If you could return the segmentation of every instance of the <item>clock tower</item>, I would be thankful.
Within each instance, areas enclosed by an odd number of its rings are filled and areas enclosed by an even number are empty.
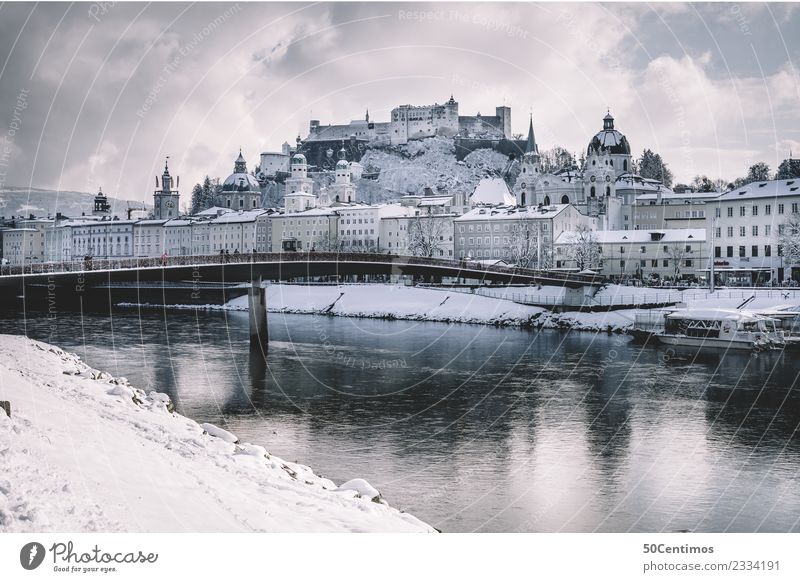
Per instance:
[[[165,220],[179,217],[179,193],[177,189],[173,189],[173,183],[168,167],[168,157],[161,178],[160,190],[154,191],[154,209],[153,214],[155,219]],[[156,187],[159,187],[159,179],[156,175]]]

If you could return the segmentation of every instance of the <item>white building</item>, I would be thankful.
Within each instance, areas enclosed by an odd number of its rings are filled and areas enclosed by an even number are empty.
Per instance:
[[[78,260],[88,256],[97,259],[104,259],[129,258],[134,256],[134,224],[138,221],[130,220],[120,220],[104,217],[100,220],[81,219],[70,221],[66,221],[59,226],[69,230],[71,237],[65,233],[62,237],[64,251],[62,255],[62,260]],[[68,240],[72,245],[67,247]]]
[[[716,278],[724,284],[747,285],[767,284],[772,281],[779,283],[789,279],[800,281],[800,265],[787,264],[778,245],[778,237],[790,215],[800,210],[800,179],[755,182],[722,194],[714,200],[706,203],[707,212],[713,212],[711,219],[707,221],[708,238],[713,241],[713,253]]]
[[[162,256],[165,250],[165,230],[164,226],[167,220],[148,219],[137,221],[134,225],[134,256],[139,258],[156,257]]]
[[[317,251],[335,250],[337,243],[337,236],[338,213],[336,209],[330,207],[326,208],[312,208],[306,211],[273,215],[271,219],[271,252],[294,251],[309,251],[313,249]]]
[[[667,278],[692,279],[702,277],[702,271],[708,260],[708,250],[705,229],[665,229],[657,231],[632,230],[596,231],[590,235],[598,246],[599,252],[599,264],[589,267],[609,277],[645,279],[652,278]],[[579,235],[574,232],[563,232],[556,238],[555,245],[554,266],[559,269],[579,270],[574,253],[576,245],[585,243],[579,243]]]
[[[595,223],[593,219],[582,214],[572,205],[552,205],[536,207],[499,206],[491,207],[478,207],[461,216],[454,219],[455,233],[455,258],[460,259],[468,258],[477,260],[502,259],[510,263],[515,261],[514,248],[518,234],[524,231],[536,239],[537,253],[541,250],[542,268],[549,267],[547,258],[552,255],[554,239],[566,231],[573,231],[580,226],[593,228]]]

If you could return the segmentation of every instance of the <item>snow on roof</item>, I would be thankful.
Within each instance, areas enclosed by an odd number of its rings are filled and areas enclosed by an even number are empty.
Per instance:
[[[662,191],[664,194],[672,192],[660,182],[656,180],[648,179],[638,175],[630,173],[624,173],[617,177],[615,181],[617,189],[626,188],[630,188],[655,192]]]
[[[732,309],[712,308],[690,308],[676,310],[666,316],[669,319],[706,320],[725,320],[732,321],[751,322],[766,319],[766,318],[750,311],[741,311]]]
[[[665,229],[663,230],[624,230],[594,231],[594,237],[599,244],[651,243],[666,244],[671,243],[706,242],[706,229]],[[556,239],[555,244],[572,244],[579,233],[569,231],[563,233]]]
[[[277,216],[276,218],[301,218],[309,216],[325,216],[336,215],[337,213],[336,209],[332,207],[316,207],[318,208],[313,208],[299,212],[288,213]]]
[[[223,213],[233,212],[233,209],[218,206],[214,206],[204,210],[198,212],[193,215],[198,216],[216,216]]]
[[[216,224],[250,222],[254,221],[261,215],[266,212],[262,209],[255,210],[251,210],[239,212],[231,212],[223,214],[209,222]]]
[[[715,192],[687,192],[681,193],[670,191],[665,191],[660,194],[660,198],[663,200],[694,201],[708,201],[713,200],[719,197],[721,193]],[[650,192],[636,196],[636,201],[645,201],[656,200],[659,198],[659,194],[655,192]]]
[[[460,222],[466,221],[507,219],[514,220],[551,219],[565,210],[570,204],[560,204],[556,205],[536,207],[499,206],[488,206],[475,208],[459,217],[454,220]]]
[[[727,192],[720,195],[718,199],[723,202],[727,202],[735,200],[759,198],[772,198],[788,196],[800,196],[800,178],[788,180],[775,180],[758,182],[754,182]]]
[[[502,178],[494,177],[482,179],[470,196],[472,204],[502,204],[511,205],[515,204],[515,198],[510,192],[507,184]]]

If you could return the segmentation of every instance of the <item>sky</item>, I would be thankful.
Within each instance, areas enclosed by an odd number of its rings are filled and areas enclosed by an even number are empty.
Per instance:
[[[309,118],[328,124],[362,118],[367,108],[373,121],[386,121],[396,105],[444,103],[453,94],[462,115],[493,114],[495,106],[510,105],[514,133],[525,133],[531,111],[540,150],[559,145],[579,155],[599,129],[608,108],[637,156],[647,147],[661,154],[678,180],[686,182],[699,173],[729,180],[746,174],[749,165],[763,160],[774,169],[792,150],[800,156],[800,9],[791,4],[715,4],[291,3],[4,3],[0,4],[0,185],[94,192],[100,187],[111,196],[150,201],[166,156],[185,193],[206,174],[223,178],[231,172],[240,146],[252,170],[262,153],[307,135]]]

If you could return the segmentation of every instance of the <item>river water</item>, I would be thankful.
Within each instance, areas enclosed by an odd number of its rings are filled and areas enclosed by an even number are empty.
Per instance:
[[[197,420],[215,423],[287,460],[299,461],[337,482],[362,476],[376,486],[388,501],[445,531],[711,531],[800,531],[800,395],[796,385],[800,362],[791,354],[714,354],[698,359],[657,348],[636,346],[625,336],[581,332],[533,331],[466,325],[269,314],[271,340],[266,358],[249,350],[247,313],[127,310],[108,315],[63,316],[56,319],[0,317],[3,333],[23,333],[79,353],[90,365],[130,379],[135,386],[169,393],[181,413]]]

